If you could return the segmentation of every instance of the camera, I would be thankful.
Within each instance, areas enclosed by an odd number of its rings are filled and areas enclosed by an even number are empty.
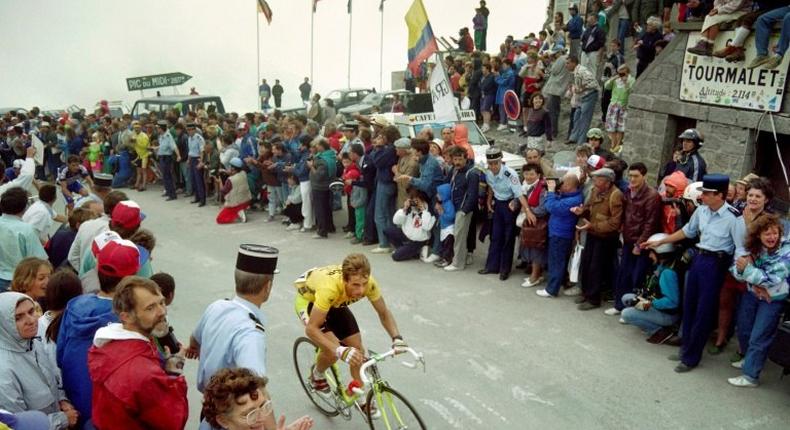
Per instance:
[[[640,297],[638,296],[632,296],[634,297],[629,296],[628,299],[622,299],[622,302],[625,307],[632,307],[636,305],[639,301]]]

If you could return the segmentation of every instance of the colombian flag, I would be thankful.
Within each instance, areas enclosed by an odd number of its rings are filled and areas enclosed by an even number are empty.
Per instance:
[[[426,13],[422,0],[415,0],[405,16],[409,32],[408,54],[409,64],[409,68],[413,75],[418,75],[420,64],[427,59],[439,49]]]

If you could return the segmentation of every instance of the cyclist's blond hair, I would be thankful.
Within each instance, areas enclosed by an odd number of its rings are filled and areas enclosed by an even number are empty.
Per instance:
[[[370,263],[364,254],[354,253],[349,255],[343,260],[342,266],[343,280],[347,281],[353,276],[358,276],[369,277],[371,272]]]

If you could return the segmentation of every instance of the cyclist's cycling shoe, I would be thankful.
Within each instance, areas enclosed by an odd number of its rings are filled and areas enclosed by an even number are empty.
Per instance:
[[[369,405],[365,403],[359,403],[359,407],[363,412],[367,413],[368,409],[369,406],[371,410],[371,411],[370,415],[372,420],[376,420],[381,418],[381,413],[376,406],[372,401],[370,405]]]
[[[325,393],[329,393],[330,388],[325,378],[316,378],[313,371],[314,367],[311,370],[310,382],[313,389],[318,392]]]

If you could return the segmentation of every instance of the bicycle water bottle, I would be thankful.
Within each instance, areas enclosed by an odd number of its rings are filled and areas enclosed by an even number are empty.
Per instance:
[[[353,379],[349,384],[345,393],[349,396],[361,395],[363,393],[362,389],[363,385],[361,381]]]

